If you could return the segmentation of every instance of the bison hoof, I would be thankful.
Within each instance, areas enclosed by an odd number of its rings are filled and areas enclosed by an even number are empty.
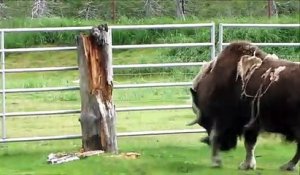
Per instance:
[[[214,158],[212,162],[212,167],[214,168],[218,168],[222,167],[222,163],[221,159],[217,158]]]
[[[245,161],[240,164],[239,167],[240,170],[255,170],[256,168],[256,161],[254,160],[250,160],[252,161]]]
[[[297,165],[293,164],[295,163],[289,162],[285,164],[280,167],[281,170],[286,171],[294,171],[295,170],[295,166]]]

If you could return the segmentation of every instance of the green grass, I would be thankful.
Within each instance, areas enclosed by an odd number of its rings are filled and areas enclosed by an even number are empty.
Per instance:
[[[132,44],[170,43],[187,42],[209,42],[210,40],[209,36],[210,30],[209,28],[199,28],[195,29],[171,29],[127,30],[113,30],[113,45]],[[281,16],[278,18],[269,19],[265,17],[246,17],[232,18],[234,17],[221,18],[217,17],[212,19],[204,18],[206,19],[189,18],[185,21],[175,20],[172,18],[131,19],[127,18],[120,18],[117,23],[118,25],[135,24],[155,24],[178,23],[200,23],[215,22],[216,26],[216,36],[218,36],[218,23],[295,23],[299,23],[299,14],[295,14],[288,16]],[[80,33],[78,32],[65,32],[35,32],[13,33],[7,33],[5,36],[5,48],[34,47],[44,45],[59,45],[70,46],[75,44],[74,37]],[[251,29],[247,28],[239,29],[241,28],[229,29],[227,27],[224,31],[224,42],[230,42],[234,40],[248,40],[254,42],[295,42],[295,43],[299,42],[299,30],[295,29],[263,29],[259,28]],[[98,25],[99,21],[92,20],[88,21],[86,20],[59,18],[44,18],[42,19],[16,19],[0,21],[0,27],[4,28],[31,27],[50,27],[73,26],[85,26]],[[194,61],[200,58],[202,60],[210,57],[209,52],[202,48],[177,49],[164,49],[168,56],[170,56],[184,60]],[[281,56],[299,57],[299,48],[293,49],[289,49],[276,47],[270,47],[268,51],[277,53]],[[147,54],[144,54],[139,63],[147,61]],[[162,49],[156,49],[155,51],[159,56],[162,51],[157,51]],[[133,60],[129,57],[122,61],[124,62]],[[165,59],[156,59],[159,60],[167,60]]]
[[[210,151],[208,147],[199,142],[200,134],[191,134],[187,135],[159,136],[124,138],[118,138],[120,153],[135,151],[141,154],[140,158],[135,160],[129,160],[107,154],[92,157],[78,161],[71,162],[59,165],[50,165],[46,163],[47,155],[54,152],[77,152],[81,145],[80,140],[53,141],[49,141],[26,143],[11,143],[0,146],[1,175],[70,175],[68,174],[77,175],[150,175],[189,174],[194,175],[198,174],[209,175],[255,175],[259,174],[266,175],[297,175],[298,171],[288,173],[279,171],[278,167],[289,159],[293,151],[294,147],[290,145],[283,144],[277,139],[268,140],[264,139],[260,139],[256,152],[258,166],[256,171],[243,171],[237,170],[237,167],[244,157],[244,149],[241,144],[233,151],[222,154],[224,166],[220,169],[214,169],[210,167]]]

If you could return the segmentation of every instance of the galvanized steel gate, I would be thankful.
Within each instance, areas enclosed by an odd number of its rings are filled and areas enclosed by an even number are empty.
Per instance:
[[[92,26],[86,27],[70,27],[48,28],[29,28],[7,29],[0,29],[1,37],[0,47],[1,57],[2,91],[1,89],[2,99],[1,127],[2,134],[0,142],[13,142],[28,141],[47,140],[68,139],[79,138],[81,135],[48,136],[46,137],[11,138],[7,138],[6,133],[6,117],[26,116],[51,115],[74,114],[80,113],[80,110],[69,110],[47,111],[17,112],[6,112],[6,103],[5,98],[7,93],[16,93],[39,92],[56,91],[79,90],[79,86],[59,87],[34,88],[14,89],[6,89],[5,81],[6,73],[40,72],[47,71],[56,71],[77,70],[79,67],[56,67],[34,68],[10,69],[5,69],[5,54],[8,53],[24,52],[45,51],[75,50],[77,47],[58,47],[36,48],[15,48],[7,49],[4,47],[5,41],[5,33],[30,32],[43,32],[66,31],[85,31],[90,30]],[[144,29],[159,29],[182,28],[210,28],[210,41],[199,43],[187,43],[165,44],[153,44],[131,45],[112,45],[112,50],[121,49],[152,48],[166,48],[189,47],[210,47],[211,58],[215,57],[215,23],[207,23],[205,24],[175,24],[153,25],[136,25],[114,26],[110,26],[109,29],[110,35],[113,30],[131,29],[133,30]],[[222,47],[228,45],[228,43],[223,43],[223,31],[225,27],[245,27],[278,28],[299,28],[300,24],[220,24],[219,27],[219,43],[218,41],[219,50],[222,50]],[[153,64],[116,65],[115,64],[112,69],[142,68],[190,66],[200,66],[204,64],[201,62],[190,62],[188,63],[175,63]],[[153,131],[118,133],[118,136],[129,136],[152,135],[191,133],[204,132],[204,129],[188,129],[184,130],[175,130]],[[129,88],[163,87],[176,86],[190,86],[192,82],[180,82],[170,83],[165,82],[163,83],[129,84],[114,85],[114,89]],[[117,112],[133,111],[152,110],[188,109],[192,107],[189,105],[171,105],[167,106],[130,107],[122,108],[116,108]],[[300,46],[300,43],[254,43],[261,46]]]

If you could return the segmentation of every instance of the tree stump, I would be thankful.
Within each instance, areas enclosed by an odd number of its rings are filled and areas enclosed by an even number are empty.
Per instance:
[[[111,42],[111,34],[106,25],[101,25],[97,27],[93,27],[89,35],[83,35],[77,36],[78,64],[79,65],[80,81],[81,111],[80,120],[82,135],[82,146],[84,151],[99,150],[104,150],[105,152],[116,153],[118,152],[115,126],[116,114],[115,107],[112,100],[113,82],[112,57]]]

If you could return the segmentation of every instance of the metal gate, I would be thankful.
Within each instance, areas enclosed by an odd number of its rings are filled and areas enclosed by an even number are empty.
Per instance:
[[[1,118],[2,134],[0,142],[13,142],[28,141],[47,140],[68,139],[79,138],[81,135],[67,135],[59,136],[37,137],[7,138],[6,117],[49,115],[79,114],[81,110],[69,110],[43,111],[21,112],[6,112],[6,102],[5,98],[7,93],[49,92],[47,91],[60,91],[79,90],[79,86],[34,88],[14,89],[6,89],[6,74],[13,73],[35,72],[52,71],[56,71],[77,70],[79,67],[52,67],[36,68],[6,69],[5,66],[5,59],[6,53],[28,52],[43,51],[77,50],[75,46],[69,47],[57,47],[35,48],[13,48],[7,49],[4,47],[5,43],[5,34],[8,33],[31,32],[43,32],[66,31],[85,31],[90,30],[92,26],[86,27],[70,27],[48,28],[29,28],[7,29],[0,29],[1,37],[0,47],[1,55],[1,60],[2,90],[0,91],[2,95],[2,109]],[[215,58],[215,23],[207,23],[205,24],[175,24],[153,25],[135,25],[113,26],[108,27],[111,34],[113,30],[121,30],[128,29],[132,30],[147,29],[159,29],[182,28],[210,28],[210,41],[200,43],[152,44],[128,45],[112,45],[112,50],[123,49],[152,48],[167,48],[190,47],[210,47],[211,58]],[[219,32],[218,47],[220,52],[223,47],[229,44],[223,42],[224,29],[227,28],[299,28],[300,24],[225,24],[221,23],[219,26]],[[166,67],[193,66],[200,66],[204,64],[201,62],[190,62],[188,63],[175,63],[153,64],[113,65],[113,69],[143,68]],[[125,136],[157,135],[168,134],[193,133],[204,132],[204,129],[187,129],[185,130],[176,130],[154,131],[132,132],[120,133],[116,134],[120,137]],[[169,86],[191,86],[192,82],[163,82],[159,83],[131,84],[122,84],[114,86],[115,89],[130,88],[171,87]],[[166,106],[153,106],[117,108],[117,112],[153,110],[187,109],[192,107],[191,105],[170,105]],[[299,47],[300,43],[253,43],[259,46],[288,46]]]
[[[1,57],[2,67],[1,71],[2,75],[2,108],[3,108],[1,116],[2,120],[2,135],[0,142],[7,142],[30,141],[44,140],[65,139],[79,138],[81,135],[70,135],[58,136],[18,138],[7,138],[6,119],[8,117],[26,116],[51,115],[76,114],[81,112],[79,110],[69,110],[43,111],[19,112],[6,112],[6,102],[5,98],[7,93],[22,93],[37,92],[60,91],[79,90],[79,86],[67,87],[56,87],[34,88],[12,89],[6,89],[5,83],[6,81],[6,74],[11,73],[37,72],[50,71],[56,71],[77,70],[79,67],[55,67],[33,68],[11,69],[5,69],[5,59],[6,53],[28,52],[43,51],[52,51],[75,50],[76,46],[68,47],[57,47],[35,48],[13,48],[7,49],[4,47],[5,41],[5,33],[32,32],[43,32],[66,31],[85,31],[90,30],[92,26],[87,27],[71,27],[49,28],[29,28],[7,29],[0,29],[1,35]],[[176,24],[154,25],[135,25],[113,26],[108,27],[111,34],[113,30],[117,30],[128,29],[132,30],[147,29],[160,29],[183,28],[210,28],[210,41],[199,43],[187,43],[153,44],[129,45],[112,45],[112,50],[123,49],[154,48],[168,48],[191,47],[210,47],[211,58],[215,58],[215,27],[214,23],[208,23],[204,24]],[[113,65],[113,69],[144,68],[164,67],[195,66],[204,64],[199,62],[191,62],[189,63],[176,63],[154,64],[144,64],[122,65]],[[173,86],[190,86],[192,82],[164,82],[160,83],[130,84],[125,84],[115,85],[113,89],[132,88],[168,87]],[[204,132],[204,129],[189,129],[187,130],[176,130],[152,131],[118,133],[117,136],[128,136],[151,135],[172,134],[187,133]],[[152,110],[188,109],[192,106],[189,105],[170,105],[166,106],[156,106],[116,108],[117,113],[118,112]]]

